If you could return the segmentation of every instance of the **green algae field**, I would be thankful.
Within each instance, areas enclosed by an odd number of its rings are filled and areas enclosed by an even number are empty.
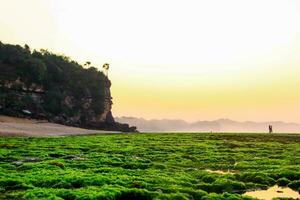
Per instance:
[[[192,199],[196,200],[225,199],[255,199],[252,197],[244,195],[244,192],[261,189],[266,189],[276,185],[287,187],[300,192],[300,135],[292,134],[205,133],[137,133],[133,134],[116,134],[80,136],[56,137],[0,137],[0,199],[62,199],[69,200],[76,199],[80,200],[97,199],[113,200],[146,199]]]

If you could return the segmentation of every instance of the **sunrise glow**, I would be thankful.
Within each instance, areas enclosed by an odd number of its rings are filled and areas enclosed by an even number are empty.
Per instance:
[[[150,1],[132,0],[127,1],[77,0],[0,0],[1,9],[0,16],[0,40],[5,43],[28,44],[33,48],[46,48],[57,53],[63,53],[82,63],[88,61],[100,69],[103,63],[110,63],[109,76],[112,82],[113,112],[114,116],[131,116],[148,118],[176,118],[190,121],[228,118],[242,121],[247,120],[261,121],[278,120],[300,122],[300,77],[300,0],[254,0],[250,1],[230,0],[226,1],[218,0],[207,1],[189,0],[154,0]]]

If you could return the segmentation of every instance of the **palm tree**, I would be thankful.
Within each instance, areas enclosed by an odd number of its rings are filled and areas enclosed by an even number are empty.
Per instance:
[[[109,64],[107,63],[106,62],[103,66],[103,70],[105,75],[108,76]]]
[[[90,67],[91,63],[92,62],[88,61],[83,65],[89,67]]]

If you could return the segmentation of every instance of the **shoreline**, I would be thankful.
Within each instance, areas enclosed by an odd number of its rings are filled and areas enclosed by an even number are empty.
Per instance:
[[[40,120],[21,118],[12,117],[0,115],[0,136],[38,136],[36,137],[45,136],[57,136],[80,135],[98,134],[111,133],[120,133],[116,131],[94,130],[86,129],[74,127],[53,123],[48,122],[44,120]]]

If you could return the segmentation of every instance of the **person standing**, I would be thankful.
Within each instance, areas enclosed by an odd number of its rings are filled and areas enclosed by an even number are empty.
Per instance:
[[[269,125],[269,133],[273,133],[273,129],[272,125]]]

